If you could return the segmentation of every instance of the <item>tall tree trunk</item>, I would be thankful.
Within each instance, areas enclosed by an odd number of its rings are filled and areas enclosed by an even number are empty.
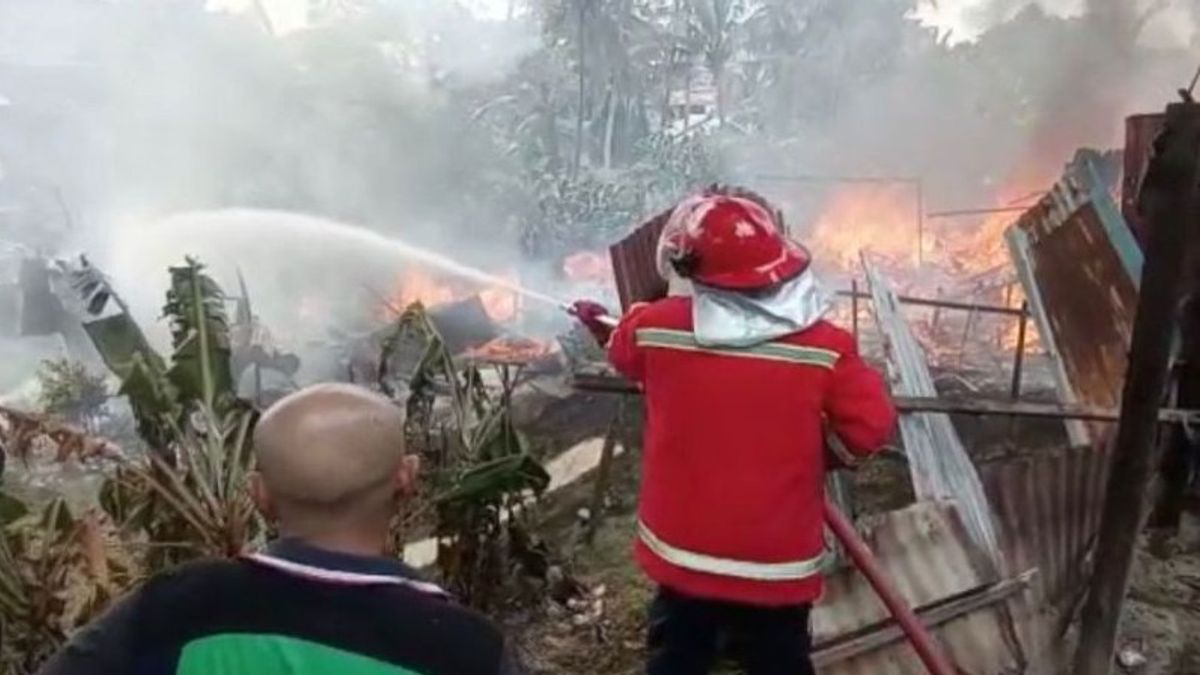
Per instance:
[[[725,64],[722,62],[716,62],[712,68],[714,81],[715,95],[715,101],[719,128],[724,128],[725,124],[725,104],[724,79]]]
[[[692,70],[690,60],[686,65],[686,73],[684,83],[685,84],[683,133],[686,134],[690,129],[691,124],[692,84]]]
[[[540,94],[541,101],[539,105],[540,109],[544,151],[548,159],[548,168],[553,172],[557,172],[563,159],[560,155],[559,138],[559,132],[557,120],[557,112],[552,95],[544,84]]]
[[[578,27],[578,59],[579,63],[578,84],[578,107],[576,125],[576,142],[572,167],[572,176],[577,177],[581,167],[582,155],[584,140],[584,122],[586,91],[586,47],[585,43],[586,27],[586,10],[590,0],[578,0],[579,4]]]
[[[603,164],[605,169],[610,169],[612,166],[614,134],[614,127],[615,123],[617,102],[618,98],[615,94],[614,88],[610,82],[607,97],[607,111],[605,127],[603,158]]]
[[[672,77],[675,66],[676,50],[673,45],[670,51],[670,55],[666,61],[663,78],[663,98],[660,116],[660,131],[665,131],[668,127],[671,109],[670,102],[672,90]]]

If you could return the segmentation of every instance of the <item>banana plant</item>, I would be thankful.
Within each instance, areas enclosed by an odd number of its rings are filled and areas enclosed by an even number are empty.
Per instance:
[[[435,530],[442,542],[437,561],[444,582],[464,601],[486,608],[503,585],[504,561],[510,558],[503,545],[514,540],[511,530],[515,505],[524,503],[529,494],[540,495],[549,484],[549,474],[529,453],[526,441],[514,425],[511,410],[511,393],[517,377],[506,371],[501,373],[502,392],[489,392],[477,362],[455,362],[421,304],[415,302],[402,313],[393,332],[384,340],[378,373],[380,387],[394,397],[404,395],[408,418],[406,433],[410,447],[426,459],[434,495],[430,501],[437,514]],[[435,415],[437,400],[446,400],[447,415]],[[406,385],[401,393],[398,383]]]
[[[142,458],[128,459],[105,485],[100,496],[103,506],[124,528],[141,530],[158,545],[152,549],[154,562],[164,564],[204,555],[238,555],[263,529],[244,486],[251,465],[250,438],[257,414],[252,405],[237,398],[231,370],[231,339],[223,292],[198,261],[188,258],[182,266],[169,268],[170,282],[163,311],[170,328],[172,352],[168,361],[156,353],[105,276],[86,262],[73,272],[74,287],[78,289],[90,320],[84,325],[109,368],[122,380],[121,394],[127,397],[137,418],[139,433],[152,451]]]

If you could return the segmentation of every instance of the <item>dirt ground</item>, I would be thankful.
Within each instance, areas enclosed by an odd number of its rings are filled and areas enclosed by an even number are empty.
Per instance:
[[[1131,586],[1127,598],[1119,646],[1125,653],[1124,671],[1141,675],[1200,675],[1200,519],[1192,518],[1182,529],[1179,537],[1161,543],[1150,536],[1143,536],[1136,557]]]

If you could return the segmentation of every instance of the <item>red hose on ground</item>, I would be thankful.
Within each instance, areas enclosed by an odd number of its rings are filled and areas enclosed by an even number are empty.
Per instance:
[[[893,617],[900,625],[921,661],[931,675],[957,675],[958,671],[946,656],[905,600],[891,584],[875,558],[852,524],[830,501],[826,500],[824,512],[826,523],[843,546],[858,570],[864,575]]]

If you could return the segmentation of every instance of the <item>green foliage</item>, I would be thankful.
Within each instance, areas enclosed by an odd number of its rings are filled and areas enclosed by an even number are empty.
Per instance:
[[[423,456],[437,514],[436,532],[445,544],[439,549],[438,564],[444,581],[462,599],[479,607],[489,607],[503,590],[514,540],[513,521],[528,495],[540,495],[549,484],[549,474],[529,453],[526,440],[514,426],[511,411],[511,395],[516,373],[510,366],[498,365],[502,391],[496,394],[483,385],[483,374],[478,364],[456,364],[420,304],[415,302],[404,311],[390,336],[384,342],[379,372],[380,386],[392,396],[400,397],[399,383],[406,384],[407,435],[409,448]],[[447,412],[439,416],[437,402],[445,400]]]
[[[247,405],[235,406],[220,414],[203,404],[193,413],[190,425],[175,431],[176,461],[172,464],[152,452],[142,461],[127,462],[102,488],[101,504],[115,520],[128,530],[141,531],[158,546],[153,559],[158,565],[203,557],[233,557],[245,551],[249,543],[263,532],[263,525],[246,488],[246,478],[253,465],[250,438],[257,413]]]
[[[219,417],[238,405],[230,368],[231,358],[229,327],[224,308],[225,296],[220,288],[204,271],[203,265],[189,257],[182,266],[169,268],[171,283],[166,295],[164,314],[171,328],[173,351],[169,363],[152,349],[122,300],[101,272],[84,259],[71,272],[73,286],[79,293],[88,313],[97,319],[83,323],[84,327],[108,367],[122,382],[119,393],[127,398],[135,414],[139,433],[149,446],[161,454],[170,455],[174,444],[190,426],[192,413],[201,408]]]
[[[63,358],[43,361],[37,376],[40,389],[39,404],[44,412],[89,427],[107,400],[109,393],[103,376],[90,373],[82,363]]]
[[[585,248],[595,248],[612,242],[647,215],[677,200],[683,195],[716,181],[719,169],[708,147],[709,138],[699,135],[676,137],[665,134],[652,134],[638,143],[637,150],[640,160],[618,171],[586,171],[573,179],[560,176],[535,176],[530,190],[536,195],[537,212],[527,221],[522,234],[522,245],[529,254],[536,256],[555,256]]]
[[[3,492],[0,492],[0,528],[4,527],[16,520],[23,517],[28,514],[28,507],[20,500]]]
[[[225,296],[219,286],[207,275],[203,273],[203,265],[190,257],[184,266],[170,268],[171,283],[164,308],[164,315],[170,322],[173,349],[172,364],[166,375],[176,389],[177,400],[183,408],[193,403],[200,403],[213,408],[230,405],[234,394],[230,365],[231,356],[228,321],[224,310]]]

